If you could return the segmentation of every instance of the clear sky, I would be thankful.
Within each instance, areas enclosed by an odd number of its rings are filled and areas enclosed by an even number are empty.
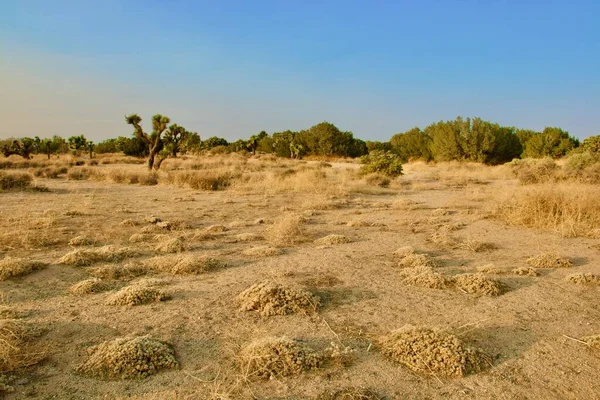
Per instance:
[[[15,136],[85,135],[94,140],[131,134],[123,115],[138,112],[148,127],[152,114],[161,113],[205,138],[216,135],[230,140],[249,136],[260,131],[300,130],[326,120],[364,140],[388,140],[393,134],[455,116],[477,116],[502,124],[540,130],[547,126],[559,126],[580,138],[600,134],[600,0],[522,0],[304,1],[82,0],[0,0],[0,138]]]

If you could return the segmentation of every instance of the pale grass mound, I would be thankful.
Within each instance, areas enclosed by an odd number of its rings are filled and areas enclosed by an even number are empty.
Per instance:
[[[0,281],[3,281],[13,277],[23,276],[42,269],[46,267],[47,264],[43,262],[27,260],[20,258],[6,257],[0,261]]]
[[[331,391],[326,391],[322,393],[317,396],[316,400],[383,400],[384,398],[379,396],[376,392],[366,388],[361,388],[352,387],[343,389]]]
[[[82,235],[79,235],[69,240],[68,244],[71,246],[75,247],[80,246],[86,246],[91,245],[95,242],[94,241],[86,236]]]
[[[275,246],[281,246],[292,245],[301,242],[306,239],[304,228],[305,220],[302,216],[294,214],[288,214],[274,223],[265,230],[265,237],[269,243]]]
[[[600,277],[597,276],[590,273],[575,273],[577,274],[572,274],[566,277],[566,281],[570,283],[576,284],[591,285],[600,285]]]
[[[531,265],[538,268],[568,268],[573,266],[572,262],[568,258],[564,258],[554,253],[543,253],[536,256],[529,258],[526,262]]]
[[[247,379],[252,378],[273,379],[281,377],[297,375],[310,370],[318,368],[322,362],[322,356],[307,346],[298,341],[284,337],[277,338],[273,337],[261,339],[251,343],[240,351],[238,355],[238,360],[243,376]]]
[[[76,371],[86,376],[103,379],[142,379],[165,369],[177,369],[179,365],[173,349],[169,344],[151,339],[149,336],[119,338],[102,343],[89,349],[89,358],[78,366]]]
[[[79,282],[73,285],[69,289],[69,293],[77,296],[81,296],[89,294],[99,293],[110,289],[110,285],[100,279],[96,278],[91,278]]]
[[[107,301],[107,305],[124,306],[132,306],[146,304],[153,302],[158,302],[170,299],[170,296],[162,290],[150,286],[142,285],[133,285],[131,286],[126,286],[110,296]]]
[[[275,247],[269,246],[256,246],[243,250],[242,253],[243,255],[257,257],[263,257],[274,256],[282,254],[282,250]]]
[[[250,233],[242,233],[235,236],[236,241],[243,242],[255,241],[263,239],[262,238],[262,236],[256,234]]]
[[[190,254],[185,255],[157,257],[147,260],[147,265],[154,270],[160,272],[165,272],[174,275],[187,275],[200,274],[218,270],[227,267],[227,263],[221,260],[215,258]]]
[[[222,225],[213,225],[206,227],[204,230],[204,232],[211,233],[219,233],[224,232],[228,230],[228,228]]]
[[[405,285],[427,288],[438,289],[445,289],[449,287],[452,281],[438,273],[434,272],[433,268],[423,265],[413,267],[404,269],[400,272],[403,277],[401,283]]]
[[[503,293],[503,287],[500,282],[486,277],[486,276],[480,273],[473,274],[462,274],[454,276],[452,280],[457,289],[466,293],[489,296],[497,296]]]
[[[435,268],[439,266],[437,262],[432,258],[426,254],[420,254],[416,253],[414,249],[410,246],[406,246],[396,250],[393,254],[395,257],[400,259],[398,266],[406,268],[410,268],[414,267],[423,266],[433,268]]]
[[[316,312],[320,304],[320,298],[307,291],[290,288],[267,281],[255,284],[238,295],[237,299],[240,304],[240,309],[244,311],[259,311],[261,315],[268,316],[281,315],[285,315],[293,313],[303,313],[307,314]]]
[[[112,245],[108,245],[100,248],[88,249],[76,249],[66,254],[58,260],[58,263],[63,264],[77,266],[88,266],[100,262],[118,262],[124,259],[137,256],[137,252],[131,248],[125,247],[120,248]]]
[[[146,233],[134,233],[136,234],[132,234],[129,238],[129,242],[132,243],[139,243],[151,241],[154,236],[154,235]]]
[[[455,377],[461,377],[484,370],[491,365],[491,358],[481,350],[468,347],[464,344],[454,335],[442,330],[407,325],[384,336],[378,341],[383,355],[393,361],[400,363],[415,372],[428,376]]]
[[[592,336],[584,337],[583,340],[584,341],[588,344],[589,347],[594,348],[600,350],[600,335],[594,335]]]
[[[155,247],[155,251],[163,253],[178,253],[186,251],[186,246],[184,242],[181,238],[177,237],[173,238],[174,237],[168,237],[161,240]]]
[[[511,272],[516,275],[527,276],[539,276],[539,274],[534,268],[530,267],[520,267],[513,269]]]
[[[138,262],[133,262],[122,265],[116,264],[109,264],[100,266],[93,268],[91,272],[94,277],[105,279],[129,279],[148,274],[151,270],[146,266]]]
[[[19,319],[0,319],[0,373],[9,372],[22,367],[33,365],[42,360],[45,355],[43,351],[37,351],[33,349],[32,342],[41,332],[30,325]]]
[[[447,229],[440,229],[428,237],[429,241],[440,246],[441,247],[449,249],[454,249],[460,246],[460,241],[456,238],[450,235]]]
[[[484,242],[471,239],[467,239],[463,241],[459,241],[457,247],[461,249],[467,250],[478,253],[479,252],[483,252],[496,250],[499,247],[493,243],[488,242]]]
[[[314,243],[318,245],[329,245],[344,244],[352,242],[352,240],[346,236],[337,234],[331,234],[316,240],[315,241]]]

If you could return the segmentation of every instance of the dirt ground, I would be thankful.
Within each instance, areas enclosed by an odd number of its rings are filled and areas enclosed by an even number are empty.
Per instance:
[[[432,179],[427,168],[406,166],[406,173],[387,188],[350,182],[346,191],[321,191],[322,185],[311,191],[277,190],[259,185],[204,192],[172,185],[142,186],[90,180],[38,179],[50,192],[21,191],[0,193],[1,257],[16,257],[47,262],[48,267],[24,276],[0,281],[2,304],[42,331],[31,345],[48,353],[39,364],[11,372],[13,392],[5,394],[7,399],[128,399],[314,399],[324,392],[353,387],[368,388],[385,399],[470,398],[489,399],[600,399],[600,352],[579,339],[600,333],[600,285],[576,285],[565,280],[570,273],[600,273],[600,240],[586,237],[565,238],[553,232],[512,226],[488,217],[488,191],[507,192],[518,183],[510,179],[456,180]],[[378,347],[377,337],[407,325],[446,329],[491,356],[492,364],[487,370],[461,378],[442,378],[429,373],[418,374],[383,357]],[[164,370],[143,380],[106,380],[88,377],[76,372],[91,346],[120,337],[144,335],[172,344],[180,368]],[[542,253],[556,253],[573,261],[570,268],[537,268],[538,275],[484,274],[502,283],[503,294],[491,297],[454,289],[435,289],[404,284],[395,250],[411,245],[417,253],[426,253],[438,263],[435,271],[447,277],[475,271],[491,264],[502,272],[528,266],[527,259]],[[335,343],[354,352],[352,363],[328,364],[295,376],[249,379],[239,370],[239,350],[254,340],[281,336],[297,339],[319,351]],[[96,267],[142,262],[156,256],[175,259],[185,254],[208,256],[226,263],[226,267],[197,274],[176,275],[153,270],[142,276],[108,280],[111,290],[79,296],[68,293],[73,284],[92,277]],[[318,312],[266,316],[256,311],[241,311],[236,296],[254,284],[266,281],[309,291],[322,298]],[[146,278],[160,279],[160,288],[170,295],[170,300],[133,306],[107,305],[107,300],[120,288]],[[107,245],[135,249],[134,257],[79,266],[57,262],[75,249],[94,249]],[[273,238],[278,222],[290,215],[299,216],[301,233]],[[179,238],[184,253],[163,253],[156,243]],[[347,166],[337,164],[325,171],[325,179],[340,179]],[[314,241],[331,234],[344,235],[349,243],[325,244]],[[161,228],[146,220],[148,216],[176,224],[176,228]],[[69,245],[70,239],[83,235],[92,242],[86,246]],[[268,246],[278,251],[247,251],[257,246]],[[147,234],[138,241],[129,240],[137,233]],[[431,239],[441,232],[447,241]]]

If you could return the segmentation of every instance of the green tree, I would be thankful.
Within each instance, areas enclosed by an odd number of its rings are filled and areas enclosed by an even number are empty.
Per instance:
[[[523,157],[540,158],[546,157],[559,158],[564,156],[573,149],[579,146],[579,142],[577,139],[573,138],[565,131],[560,128],[554,127],[546,127],[541,133],[535,134],[527,140],[523,154]]]
[[[80,135],[78,136],[72,136],[67,139],[68,145],[70,150],[74,153],[76,153],[83,149],[87,149],[87,140],[84,135]]]
[[[600,135],[595,135],[597,136],[592,136],[585,139],[584,140],[581,146],[582,150],[591,152],[592,153],[600,153]]]
[[[432,160],[432,156],[430,148],[431,142],[431,138],[427,134],[417,127],[415,127],[404,133],[394,135],[390,140],[391,151],[399,155],[404,162],[414,159],[418,159],[426,161]]]
[[[169,118],[160,114],[157,114],[152,117],[152,125],[153,129],[151,134],[144,132],[141,125],[142,120],[140,116],[136,114],[132,114],[125,117],[126,122],[134,127],[134,135],[145,143],[148,149],[147,163],[148,169],[152,170],[154,167],[156,157],[163,147],[162,135],[165,131],[170,121]]]
[[[19,139],[8,139],[2,142],[2,150],[3,155],[7,157],[11,155],[19,155],[26,159],[31,159],[30,155],[35,152],[35,142],[33,138],[23,137]]]
[[[437,161],[465,160],[466,133],[468,132],[465,125],[471,122],[466,122],[459,116],[455,121],[443,121],[430,125],[425,129],[425,133],[432,139],[430,147],[433,158]]]

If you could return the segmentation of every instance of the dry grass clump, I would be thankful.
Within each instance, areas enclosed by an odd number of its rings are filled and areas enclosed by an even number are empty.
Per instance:
[[[491,357],[487,355],[481,350],[468,347],[464,344],[454,335],[442,330],[407,325],[399,329],[391,332],[380,339],[379,344],[383,355],[392,360],[402,364],[411,370],[420,374],[447,377],[461,377],[484,370],[491,365]]]
[[[265,257],[274,256],[282,254],[282,250],[271,246],[257,246],[255,247],[249,248],[242,251],[243,256],[244,255],[256,257]]]
[[[453,277],[453,282],[456,288],[466,293],[490,296],[497,296],[503,293],[503,287],[500,282],[486,277],[480,273],[476,273],[474,274],[461,274]]]
[[[317,396],[316,400],[383,400],[385,397],[380,397],[377,393],[371,390],[366,388],[361,388],[352,387],[333,391],[327,391],[323,392]]]
[[[439,267],[438,266],[437,262],[432,258],[426,254],[420,254],[416,253],[414,249],[410,246],[406,246],[399,249],[394,252],[394,256],[400,258],[398,265],[402,267],[408,268],[422,266],[433,268]]]
[[[307,346],[296,340],[290,339],[286,337],[277,338],[269,337],[251,343],[239,352],[238,358],[242,373],[246,379],[251,378],[273,379],[286,376],[298,375],[306,371],[318,368],[322,362],[322,356]]]
[[[68,244],[75,247],[78,246],[84,246],[91,245],[95,242],[93,240],[83,235],[79,235],[69,240]]]
[[[265,237],[272,245],[279,246],[293,245],[306,239],[304,228],[305,218],[296,214],[288,214],[274,223],[265,230]]]
[[[221,260],[214,258],[189,254],[172,257],[156,257],[147,261],[148,266],[158,272],[165,272],[174,275],[181,275],[200,274],[217,270],[222,269],[227,267],[227,263]]]
[[[509,164],[511,171],[521,184],[531,184],[552,182],[557,179],[557,174],[559,171],[559,167],[553,159],[549,158],[535,159],[528,158],[524,159],[515,159]]]
[[[494,196],[495,202],[494,207],[490,210],[492,216],[512,225],[552,230],[565,237],[589,236],[600,224],[600,209],[597,202],[600,197],[600,186],[592,185],[569,183],[548,185],[538,185],[530,187],[517,187],[514,192],[501,195]]]
[[[135,226],[139,223],[132,219],[124,219],[126,220],[121,221],[120,225],[123,226]]]
[[[93,276],[103,279],[109,279],[113,280],[120,279],[129,279],[148,274],[150,272],[147,267],[140,263],[128,263],[124,265],[112,264],[104,265],[93,268],[91,272]]]
[[[263,239],[262,236],[256,234],[250,233],[242,233],[235,236],[236,241],[243,242],[255,241]]]
[[[536,256],[529,258],[526,262],[531,265],[538,268],[569,268],[573,266],[572,262],[568,258],[564,258],[559,256],[555,253],[543,253]]]
[[[539,276],[539,274],[534,268],[530,267],[520,267],[513,269],[511,272],[516,275],[527,276]]]
[[[100,279],[96,278],[91,278],[79,282],[73,285],[68,289],[71,294],[80,296],[88,294],[99,293],[110,289],[110,285]]]
[[[582,338],[588,345],[589,347],[594,348],[600,350],[600,335],[592,335],[594,336],[590,336]]]
[[[458,248],[475,252],[482,252],[495,250],[499,247],[493,243],[489,242],[483,242],[471,239],[466,240],[462,241],[458,244]]]
[[[316,240],[315,241],[314,243],[318,245],[329,245],[344,244],[352,242],[352,240],[346,236],[337,234],[331,234]]]
[[[164,369],[175,369],[179,367],[174,351],[169,344],[151,339],[148,335],[137,337],[126,337],[104,342],[89,349],[89,358],[77,367],[77,372],[90,377],[105,379],[143,379]]]
[[[486,265],[482,266],[476,268],[478,272],[486,274],[501,275],[507,274],[511,272],[511,270],[506,268],[495,267],[493,264],[488,264],[490,265]]]
[[[186,246],[183,240],[179,237],[167,237],[159,242],[155,248],[155,251],[163,253],[178,253],[182,252],[186,250]]]
[[[150,234],[144,233],[135,233],[129,237],[129,242],[132,243],[137,243],[146,242],[151,241],[154,236]]]
[[[94,249],[77,249],[68,253],[58,260],[58,263],[76,266],[87,266],[99,262],[119,262],[126,258],[135,257],[138,253],[132,249],[127,247],[120,248],[110,245],[109,245]]]
[[[412,268],[407,268],[401,271],[401,275],[405,278],[400,282],[405,285],[427,288],[438,289],[443,289],[447,288],[451,282],[449,279],[438,273],[434,272],[433,268],[422,265],[411,267]]]
[[[13,277],[23,276],[31,273],[38,270],[45,268],[47,264],[43,262],[37,261],[26,260],[21,258],[15,258],[6,256],[4,259],[0,260],[0,281],[6,280]]]
[[[0,319],[0,373],[9,372],[22,367],[33,365],[40,361],[44,358],[44,352],[39,352],[33,351],[31,343],[41,332],[30,325],[19,319]]]
[[[150,286],[142,285],[131,285],[133,286],[128,286],[121,289],[109,297],[107,303],[108,305],[131,306],[139,305],[167,300],[171,297],[163,291]]]
[[[26,173],[8,173],[0,171],[0,191],[7,190],[22,190],[31,187],[32,182],[33,178],[30,174]]]
[[[576,274],[572,274],[566,277],[567,282],[577,284],[600,285],[600,277],[597,276],[590,273],[578,273]]]
[[[259,311],[261,315],[268,316],[281,315],[285,315],[293,313],[314,313],[320,305],[320,298],[307,291],[289,288],[268,281],[255,284],[238,295],[237,299],[240,304],[240,309],[244,311]]]
[[[428,237],[427,239],[432,242],[444,248],[453,249],[457,248],[460,244],[459,240],[449,234],[448,229],[443,229],[438,230]]]
[[[154,234],[158,233],[163,232],[162,228],[159,227],[153,224],[154,225],[150,225],[144,226],[140,229],[139,233],[144,234]]]

